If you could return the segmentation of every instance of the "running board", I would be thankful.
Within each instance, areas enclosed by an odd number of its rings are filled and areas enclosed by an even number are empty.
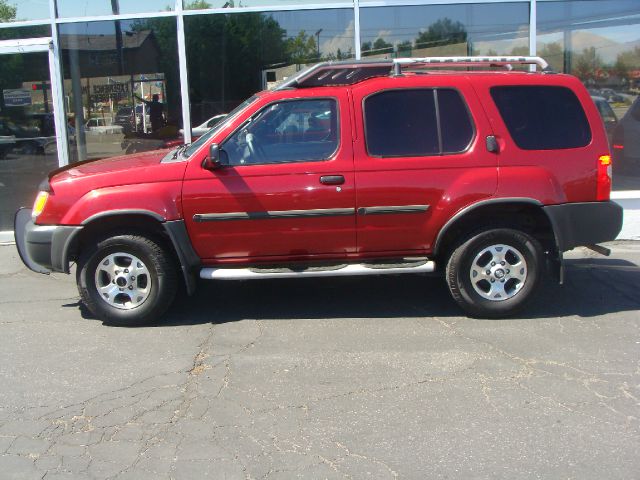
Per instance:
[[[240,280],[286,278],[301,278],[345,276],[373,275],[415,273],[430,273],[435,271],[435,262],[423,259],[418,261],[411,261],[403,263],[384,263],[343,264],[323,267],[311,267],[299,269],[281,268],[262,268],[258,267],[248,268],[203,268],[200,272],[200,278],[211,280]]]

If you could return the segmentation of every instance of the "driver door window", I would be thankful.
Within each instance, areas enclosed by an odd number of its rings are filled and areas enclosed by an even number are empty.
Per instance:
[[[255,115],[223,144],[221,150],[221,159],[223,163],[232,166],[283,163],[324,161],[332,157],[338,148],[338,123],[336,101],[332,99],[312,99],[310,100],[292,100],[277,102],[266,107]]]

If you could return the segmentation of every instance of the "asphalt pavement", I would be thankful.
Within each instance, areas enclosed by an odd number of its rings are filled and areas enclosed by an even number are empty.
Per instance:
[[[161,323],[143,328],[112,328],[95,319],[80,305],[72,275],[38,275],[24,269],[13,246],[0,246],[0,479],[215,479],[368,478],[447,479],[486,478],[639,479],[640,473],[640,242],[617,242],[609,259],[580,248],[569,255],[565,286],[549,283],[522,317],[506,320],[472,320],[461,315],[441,279],[417,275],[200,284],[196,297],[180,299]]]

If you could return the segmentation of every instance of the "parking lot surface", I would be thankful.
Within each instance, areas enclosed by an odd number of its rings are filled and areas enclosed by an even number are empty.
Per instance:
[[[582,249],[569,253],[565,286],[547,285],[523,317],[506,320],[473,320],[460,315],[442,280],[418,275],[201,284],[196,297],[180,299],[163,322],[145,328],[118,328],[102,325],[80,306],[72,275],[38,275],[24,269],[13,246],[0,246],[0,478],[53,479],[141,479],[438,478],[527,478],[630,479],[640,474],[640,242],[618,242],[607,259]]]

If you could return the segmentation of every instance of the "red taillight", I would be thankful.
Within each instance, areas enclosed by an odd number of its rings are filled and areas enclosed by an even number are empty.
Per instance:
[[[599,156],[597,166],[597,190],[596,199],[599,201],[606,201],[610,199],[610,195],[612,183],[611,179],[612,177],[612,166],[611,164],[612,160],[609,154]]]
[[[624,149],[624,145],[613,144],[613,149],[617,150],[621,150]]]

